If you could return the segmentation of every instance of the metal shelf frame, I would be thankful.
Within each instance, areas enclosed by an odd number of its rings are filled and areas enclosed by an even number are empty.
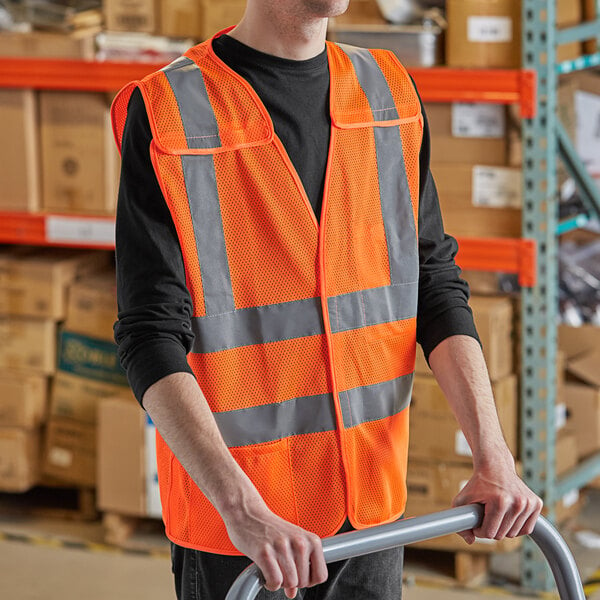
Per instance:
[[[596,20],[557,32],[555,0],[522,0],[522,65],[537,72],[539,102],[534,117],[523,119],[523,164],[524,182],[522,236],[535,240],[538,259],[536,265],[536,285],[522,288],[522,310],[521,423],[521,443],[524,480],[543,499],[551,522],[555,517],[554,505],[568,492],[579,489],[600,473],[600,454],[589,459],[558,481],[555,470],[555,446],[556,440],[555,409],[556,390],[554,373],[556,368],[558,292],[558,234],[561,230],[557,221],[559,200],[557,182],[556,157],[560,155],[579,188],[587,211],[591,214],[600,214],[600,196],[596,185],[586,172],[556,115],[558,75],[600,64],[600,52],[556,65],[556,49],[558,45],[600,36],[600,0],[596,0]],[[552,584],[551,574],[542,557],[528,539],[523,544],[521,582],[524,587],[537,590],[550,591]]]

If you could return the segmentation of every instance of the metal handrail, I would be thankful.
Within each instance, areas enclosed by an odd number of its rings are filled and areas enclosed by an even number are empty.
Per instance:
[[[422,541],[449,534],[476,528],[480,525],[483,519],[484,510],[482,505],[472,504],[428,515],[411,518],[363,530],[340,534],[322,540],[325,561],[328,563]],[[575,561],[566,543],[555,528],[545,518],[540,516],[530,537],[539,547],[549,564],[553,574],[561,600],[585,600],[582,584]],[[262,586],[260,572],[257,566],[253,563],[240,574],[231,587],[225,600],[254,600]]]

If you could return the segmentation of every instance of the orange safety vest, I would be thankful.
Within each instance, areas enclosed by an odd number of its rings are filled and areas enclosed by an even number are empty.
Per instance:
[[[264,106],[250,85],[215,56],[210,40],[195,46],[162,70],[124,87],[114,100],[112,116],[116,139],[120,148],[130,95],[136,86],[142,91],[152,131],[151,157],[158,180],[176,226],[193,306],[192,326],[196,338],[188,359],[229,449],[271,509],[281,517],[323,537],[335,533],[347,517],[356,529],[393,521],[405,510],[408,417],[415,358],[419,265],[417,237],[420,151],[423,124],[420,104],[410,78],[393,53],[326,43],[330,72],[331,135],[319,226],[300,180]],[[168,537],[178,545],[223,554],[240,554],[229,539],[222,519],[158,435],[157,452],[163,516]]]

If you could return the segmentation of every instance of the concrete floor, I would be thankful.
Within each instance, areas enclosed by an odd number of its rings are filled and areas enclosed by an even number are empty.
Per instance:
[[[147,534],[131,538],[131,545],[155,549],[152,555],[137,555],[108,547],[102,543],[103,531],[100,522],[91,523],[9,516],[3,513],[0,506],[0,599],[23,600],[175,600],[166,541],[160,534]],[[501,586],[486,585],[475,589],[461,589],[444,577],[422,577],[423,567],[407,564],[408,581],[404,594],[405,600],[484,600],[494,596],[528,598],[508,583],[518,574],[519,560],[518,552],[510,555],[496,555],[491,563],[496,579],[505,583]],[[600,535],[600,494],[590,497],[580,518],[562,533],[572,549],[584,580],[600,567],[600,549],[585,548],[578,544],[574,536],[576,531],[584,529]],[[589,598],[600,600],[600,591],[595,591]]]

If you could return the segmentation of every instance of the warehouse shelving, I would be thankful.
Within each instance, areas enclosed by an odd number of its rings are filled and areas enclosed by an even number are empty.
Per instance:
[[[555,470],[556,416],[555,408],[556,390],[555,382],[557,337],[558,283],[557,237],[560,230],[558,220],[558,199],[556,159],[560,156],[576,183],[588,215],[600,215],[600,194],[577,155],[556,114],[558,74],[600,64],[600,53],[557,64],[556,49],[558,45],[600,36],[600,0],[596,0],[596,21],[558,31],[556,27],[556,6],[554,1],[522,0],[522,66],[537,73],[539,101],[535,116],[523,120],[523,161],[524,183],[522,236],[535,240],[538,257],[536,264],[536,285],[522,289],[521,446],[524,479],[542,498],[553,520],[555,503],[568,493],[579,489],[600,473],[600,454],[587,460],[558,481]],[[523,549],[521,582],[526,587],[539,590],[552,589],[551,575],[540,554],[529,541],[525,540]]]
[[[443,68],[409,69],[425,102],[488,102],[519,105],[523,120],[524,182],[522,239],[460,239],[458,261],[463,268],[518,273],[522,288],[522,449],[525,481],[543,498],[552,518],[555,501],[569,491],[580,487],[600,472],[600,456],[590,459],[560,481],[556,480],[554,468],[555,425],[554,421],[557,296],[557,190],[555,160],[559,148],[582,193],[589,214],[600,212],[597,189],[587,176],[567,137],[555,118],[557,74],[600,64],[600,53],[555,65],[556,45],[587,37],[600,31],[600,21],[556,32],[554,1],[523,0],[523,69],[503,70],[476,70]],[[148,63],[92,62],[72,60],[0,58],[0,87],[90,91],[115,91],[128,81],[139,78],[165,65]],[[0,243],[15,243],[114,248],[114,218],[12,213],[0,213]],[[546,566],[533,548],[526,543],[524,548],[522,581],[525,586],[535,589],[547,589],[551,582]],[[600,0],[596,11],[600,16]]]

